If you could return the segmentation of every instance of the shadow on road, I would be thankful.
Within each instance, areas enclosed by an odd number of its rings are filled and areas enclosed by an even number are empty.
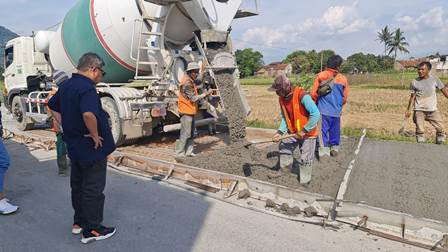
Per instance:
[[[109,170],[105,192],[106,198],[104,217],[104,225],[115,225],[118,229],[116,236],[108,240],[87,245],[80,244],[80,238],[71,234],[71,228],[73,211],[71,207],[69,181],[68,177],[59,177],[55,160],[40,162],[31,154],[27,147],[7,140],[6,146],[11,156],[12,164],[7,174],[6,181],[6,192],[9,198],[21,207],[20,212],[10,216],[0,216],[0,251],[82,251],[86,250],[107,251],[191,251],[203,225],[210,207],[209,203],[201,196],[189,193],[149,181],[123,175]]]

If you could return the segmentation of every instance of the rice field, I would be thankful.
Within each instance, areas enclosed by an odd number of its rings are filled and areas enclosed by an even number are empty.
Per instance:
[[[399,135],[398,132],[402,125],[404,120],[404,115],[407,105],[409,97],[409,93],[408,88],[411,81],[416,76],[408,74],[407,78],[403,82],[399,78],[392,82],[393,77],[388,74],[383,76],[379,75],[365,79],[366,83],[355,80],[349,76],[349,97],[347,105],[344,108],[342,116],[342,131],[348,135],[355,135],[360,133],[362,129],[367,128],[369,136],[380,139],[414,141],[413,137],[404,137]],[[252,112],[248,118],[249,125],[253,127],[277,128],[281,120],[278,99],[275,94],[267,91],[268,85],[246,85],[242,87],[246,92],[248,100],[252,108]],[[445,128],[448,130],[448,100],[439,92],[438,97],[439,108],[444,119]],[[412,119],[405,121],[405,129],[411,132],[415,131]],[[435,132],[432,127],[428,124],[426,128],[428,135],[435,139]],[[447,82],[447,79],[442,78],[442,81]],[[354,81],[352,85],[350,81]]]

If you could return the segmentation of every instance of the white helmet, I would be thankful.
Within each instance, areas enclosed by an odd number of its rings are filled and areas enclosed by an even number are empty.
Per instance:
[[[187,72],[189,72],[193,70],[199,70],[200,68],[199,64],[196,62],[190,62],[187,67],[186,73]]]

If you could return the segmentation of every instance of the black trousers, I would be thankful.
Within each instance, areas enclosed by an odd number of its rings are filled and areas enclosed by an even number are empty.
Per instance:
[[[87,164],[72,160],[70,184],[72,191],[71,190],[72,205],[75,213],[74,216],[74,222],[80,225],[84,230],[89,230],[97,228],[101,223],[103,219],[103,213],[105,196],[104,196],[103,192],[106,182],[107,158],[97,161],[91,164]]]

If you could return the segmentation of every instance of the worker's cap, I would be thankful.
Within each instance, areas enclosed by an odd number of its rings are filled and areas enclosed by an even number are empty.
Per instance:
[[[283,72],[280,72],[276,77],[273,84],[272,84],[270,88],[268,88],[268,91],[274,92],[278,90],[290,90],[292,85],[291,82]]]
[[[195,70],[199,70],[200,68],[199,64],[196,62],[190,62],[187,67],[187,70],[185,71],[189,72]]]
[[[67,73],[61,70],[56,70],[53,72],[52,79],[53,77],[53,82],[58,86],[62,83],[68,79],[69,79],[69,77]]]

